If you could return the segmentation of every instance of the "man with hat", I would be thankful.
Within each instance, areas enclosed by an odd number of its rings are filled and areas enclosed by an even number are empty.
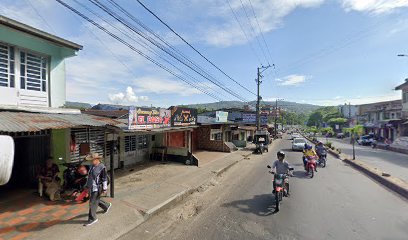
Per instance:
[[[106,167],[101,162],[102,157],[97,153],[89,153],[85,159],[92,162],[91,166],[88,173],[88,179],[86,185],[90,193],[90,200],[89,207],[88,222],[83,226],[89,226],[97,222],[98,220],[96,216],[96,211],[99,205],[104,211],[104,213],[107,213],[111,207],[112,204],[104,201],[100,199],[101,194],[106,194],[108,182],[107,177]]]

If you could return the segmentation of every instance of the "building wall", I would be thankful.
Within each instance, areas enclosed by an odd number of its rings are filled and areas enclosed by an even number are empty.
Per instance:
[[[230,152],[230,149],[226,146],[222,140],[216,141],[218,140],[210,140],[211,128],[211,126],[201,126],[197,129],[198,145],[198,149],[205,150],[215,151],[226,152]]]
[[[74,50],[59,46],[42,39],[17,31],[4,26],[0,26],[0,42],[16,46],[16,47],[39,53],[50,57],[49,70],[48,95],[49,93],[49,107],[60,107],[65,104],[66,96],[65,71],[65,63],[64,59],[71,56],[75,56],[75,52]],[[5,92],[5,89],[1,89],[2,96],[7,96],[7,98],[3,98],[0,100],[0,104],[18,105],[17,98],[19,94],[19,79],[16,78],[16,87]],[[15,99],[12,101],[5,101],[8,99]]]
[[[59,164],[70,161],[69,142],[70,144],[70,133],[69,129],[54,129],[56,130],[51,130],[51,154],[57,164]],[[61,157],[62,161],[59,160]]]

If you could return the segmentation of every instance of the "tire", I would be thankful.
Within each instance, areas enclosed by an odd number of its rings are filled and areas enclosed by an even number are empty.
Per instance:
[[[325,168],[326,166],[326,158],[323,158],[322,163],[322,168]]]
[[[309,173],[311,173],[310,176],[310,178],[313,178],[314,176],[314,171],[313,167],[310,167],[309,169]]]
[[[279,193],[275,193],[275,210],[277,213],[280,209],[280,208]]]

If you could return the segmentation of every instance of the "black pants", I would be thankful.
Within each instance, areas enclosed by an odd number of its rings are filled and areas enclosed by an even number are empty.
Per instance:
[[[100,199],[101,195],[100,191],[95,191],[97,192],[92,192],[90,195],[89,209],[88,220],[90,221],[97,220],[96,213],[98,206],[104,210],[105,211],[108,209],[109,205],[110,204]]]

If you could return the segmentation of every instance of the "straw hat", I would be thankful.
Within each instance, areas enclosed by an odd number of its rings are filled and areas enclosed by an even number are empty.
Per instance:
[[[102,155],[101,157],[98,153],[89,153],[85,158],[86,161],[91,161],[97,159],[101,160],[102,159]]]

